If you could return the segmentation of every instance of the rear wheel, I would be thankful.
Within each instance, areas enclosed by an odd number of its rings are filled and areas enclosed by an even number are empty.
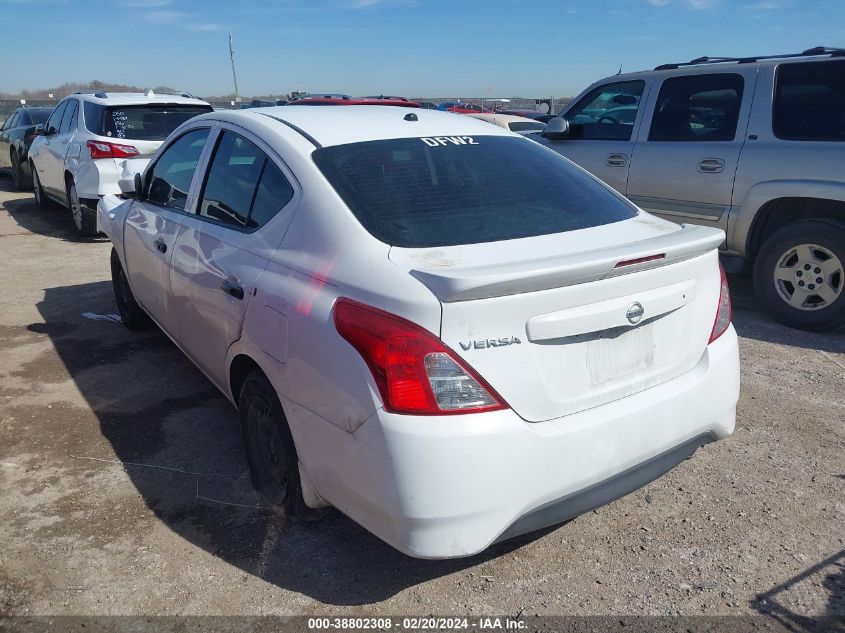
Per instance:
[[[246,379],[241,390],[239,402],[239,411],[253,485],[256,489],[269,503],[273,509],[285,516],[292,516],[303,513],[305,509],[300,483],[297,452],[280,402],[274,388],[261,371],[254,371]]]
[[[786,225],[767,239],[756,258],[754,268],[754,281],[758,296],[773,317],[784,324],[801,329],[817,331],[832,329],[845,324],[845,224],[831,220],[805,220]]]
[[[16,191],[22,191],[31,188],[32,184],[30,179],[26,173],[24,167],[19,158],[17,151],[13,150],[12,149],[10,158],[12,169],[12,183]]]
[[[54,206],[52,201],[48,197],[43,188],[34,165],[31,165],[31,170],[33,181],[33,186],[35,201],[39,209],[44,211],[49,210]]]
[[[81,237],[91,237],[97,234],[96,223],[96,218],[95,214],[84,202],[80,200],[75,183],[71,178],[68,178],[67,189],[68,207],[70,208],[74,222]]]
[[[112,248],[111,259],[111,267],[113,287],[116,302],[122,323],[130,330],[137,331],[151,328],[155,324],[137,302],[134,297],[116,251]]]

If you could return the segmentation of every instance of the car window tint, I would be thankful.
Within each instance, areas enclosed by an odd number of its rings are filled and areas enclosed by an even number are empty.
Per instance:
[[[378,239],[390,245],[406,247],[432,247],[489,242],[553,234],[608,224],[634,217],[636,209],[558,154],[528,139],[506,136],[407,138],[356,143],[320,148],[312,154],[313,160],[361,224]]]
[[[264,225],[294,197],[294,191],[290,183],[276,166],[268,160],[260,180],[248,221],[247,228],[256,229]]]
[[[515,122],[508,123],[509,130],[516,132],[535,131],[538,132],[544,130],[546,126],[545,124],[537,122],[526,122],[519,121]]]
[[[60,129],[60,133],[63,134],[71,132],[76,130],[76,117],[78,110],[78,103],[75,99],[71,101],[69,101],[64,113]]]
[[[180,210],[184,210],[187,197],[193,177],[206,139],[209,133],[208,127],[188,132],[172,143],[161,155],[154,165],[147,177],[149,185],[147,199],[150,203],[169,208]]]
[[[23,127],[32,125],[32,120],[30,112],[27,110],[20,110],[19,113],[19,117],[15,123],[15,127]]]
[[[11,129],[17,126],[18,121],[20,113],[15,111],[10,118],[4,123],[2,129],[5,130]]]
[[[695,75],[671,78],[664,81],[658,95],[649,135],[648,141],[730,141],[735,138],[743,92],[744,80],[740,74]]]
[[[28,110],[28,114],[31,120],[33,125],[43,124],[47,121],[51,113],[51,109],[47,108],[36,108]]]
[[[45,131],[50,134],[58,132],[60,127],[63,115],[68,102],[61,102],[56,108],[50,116],[45,127]]]
[[[565,116],[570,123],[570,138],[575,139],[600,140],[630,140],[633,130],[633,125],[640,103],[645,84],[643,81],[627,81],[599,86],[580,99],[575,105],[566,112]]]
[[[204,217],[239,228],[245,228],[257,187],[266,159],[264,153],[243,137],[225,130],[219,138],[207,176],[199,208],[199,214]]]
[[[845,60],[782,64],[777,71],[773,116],[773,131],[778,138],[790,140],[845,141]]]

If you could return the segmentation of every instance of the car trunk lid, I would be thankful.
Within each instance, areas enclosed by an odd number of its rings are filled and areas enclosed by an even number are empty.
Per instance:
[[[503,242],[427,249],[391,249],[390,259],[428,287],[439,298],[442,308],[441,339],[483,376],[521,417],[534,423],[578,412],[637,393],[673,378],[695,367],[707,346],[717,308],[720,284],[717,248],[725,236],[720,230],[693,226],[679,226],[642,214],[630,220],[566,233],[508,241],[506,249]]]

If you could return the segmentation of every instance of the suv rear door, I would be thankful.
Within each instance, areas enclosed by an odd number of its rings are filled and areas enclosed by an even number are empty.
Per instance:
[[[638,79],[603,84],[591,89],[561,114],[570,122],[570,136],[563,140],[543,140],[542,142],[604,181],[622,194],[626,193],[629,167],[636,137],[636,131],[642,117],[641,103],[645,100],[648,85],[646,81]]]
[[[60,143],[60,131],[64,114],[68,108],[72,108],[72,98],[60,103],[53,112],[45,125],[43,142],[37,154],[36,167],[38,171],[38,176],[42,186],[54,195],[64,196],[63,172],[64,158],[68,145]]]
[[[757,71],[756,64],[677,75],[668,74],[654,85],[645,110],[646,118],[640,129],[629,174],[627,195],[635,204],[648,211],[672,220],[726,228],[739,156],[743,146],[754,93]]]

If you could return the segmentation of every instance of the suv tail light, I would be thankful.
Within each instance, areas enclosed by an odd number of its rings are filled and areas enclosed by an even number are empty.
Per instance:
[[[393,413],[423,415],[443,415],[481,412],[507,409],[505,402],[485,381],[438,338],[419,326],[399,317],[348,299],[339,298],[334,306],[334,320],[336,329],[361,355],[371,371],[377,385],[386,410]]]
[[[87,145],[92,159],[107,158],[130,158],[139,155],[139,151],[133,146],[114,143],[101,141],[88,141]]]
[[[731,323],[732,315],[732,307],[729,286],[723,266],[719,263],[720,277],[720,293],[717,312],[713,327],[711,333],[710,339],[708,344],[713,342],[719,338],[727,329]]]

